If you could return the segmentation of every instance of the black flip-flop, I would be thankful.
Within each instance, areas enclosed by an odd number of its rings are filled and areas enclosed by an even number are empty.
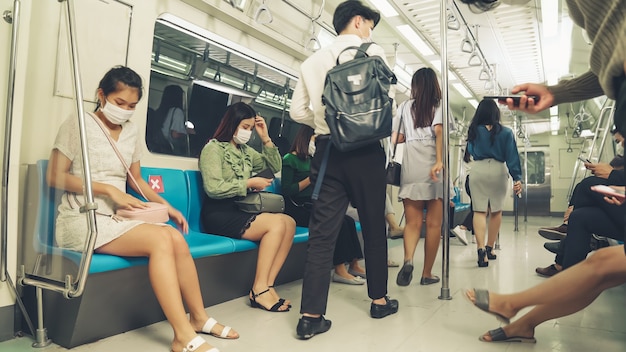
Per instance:
[[[520,343],[536,343],[536,339],[533,337],[528,337],[514,336],[510,337],[506,335],[506,334],[502,328],[498,328],[493,330],[488,331],[488,333],[491,338],[491,340],[484,339],[484,335],[480,336],[479,339],[480,341],[487,342],[501,343],[505,342]]]
[[[485,312],[495,316],[497,320],[503,323],[508,324],[510,323],[510,319],[498,313],[489,310],[489,291],[482,289],[473,289],[474,293],[474,301],[471,300],[466,291],[465,296],[471,303],[477,307]]]

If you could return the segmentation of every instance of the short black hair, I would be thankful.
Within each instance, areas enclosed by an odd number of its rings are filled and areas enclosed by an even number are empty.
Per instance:
[[[333,25],[336,32],[338,34],[343,31],[355,16],[360,16],[368,20],[372,20],[375,27],[380,20],[380,13],[364,5],[358,0],[348,0],[338,5],[333,16]]]

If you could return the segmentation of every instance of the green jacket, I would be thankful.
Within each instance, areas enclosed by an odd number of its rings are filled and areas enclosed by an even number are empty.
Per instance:
[[[247,192],[246,181],[254,174],[268,168],[275,173],[281,171],[282,159],[276,146],[270,147],[263,146],[262,154],[247,145],[234,146],[229,142],[222,142],[212,139],[204,146],[199,159],[199,168],[202,175],[204,189],[209,198],[222,199],[238,196],[245,196]]]

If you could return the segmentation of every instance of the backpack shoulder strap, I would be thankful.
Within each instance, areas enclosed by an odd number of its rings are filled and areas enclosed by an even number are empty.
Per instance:
[[[370,42],[366,43],[362,43],[359,47],[355,46],[351,46],[347,47],[341,51],[337,57],[336,61],[336,65],[340,65],[339,60],[341,56],[345,51],[350,50],[356,50],[356,55],[355,53],[354,59],[365,57],[368,57],[367,51],[369,47],[374,42]]]
[[[356,53],[354,59],[364,57],[370,56],[367,53],[368,48],[374,43],[372,42],[368,42],[366,43],[362,43]]]

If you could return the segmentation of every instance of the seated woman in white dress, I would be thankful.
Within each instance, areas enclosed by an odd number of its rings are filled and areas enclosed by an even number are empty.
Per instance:
[[[148,267],[152,287],[162,309],[174,332],[174,338],[171,345],[171,351],[202,351],[219,352],[196,334],[199,332],[230,339],[238,338],[238,334],[229,327],[221,325],[207,315],[202,298],[196,268],[187,244],[181,232],[188,232],[188,224],[183,215],[152,190],[150,186],[142,179],[140,170],[141,140],[137,127],[130,119],[142,94],[142,80],[132,69],[118,66],[111,69],[102,79],[97,90],[97,111],[85,117],[85,127],[87,135],[94,201],[98,204],[97,215],[98,234],[95,245],[95,252],[113,255],[135,257],[145,256],[149,258]],[[84,215],[79,212],[80,203],[84,205],[82,159],[77,118],[70,118],[61,125],[53,147],[47,172],[47,179],[50,186],[64,191],[56,222],[55,239],[60,247],[79,251],[83,250],[88,230]],[[126,168],[117,157],[103,129],[111,136],[137,182],[139,190],[132,181],[127,183],[138,193],[143,192],[149,201],[167,205],[169,217],[178,224],[180,231],[166,224],[153,224],[135,220],[125,220],[113,215],[116,209],[144,208],[147,204],[126,192],[127,178]],[[187,319],[183,300],[191,315]]]

